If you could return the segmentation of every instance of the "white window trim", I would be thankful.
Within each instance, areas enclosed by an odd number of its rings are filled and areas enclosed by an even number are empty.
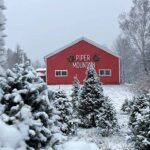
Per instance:
[[[112,76],[112,70],[110,69],[99,69],[99,76]],[[100,72],[102,70],[109,70],[110,71],[110,75],[106,75],[105,73],[105,75],[101,75]]]
[[[55,77],[67,77],[68,75],[68,70],[55,70]],[[56,75],[56,72],[59,71],[61,72],[61,75]],[[62,71],[66,71],[66,75],[62,75]]]

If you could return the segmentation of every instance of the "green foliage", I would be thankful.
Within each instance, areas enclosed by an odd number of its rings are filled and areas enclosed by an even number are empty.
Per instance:
[[[65,91],[58,91],[55,95],[54,107],[55,107],[58,112],[59,116],[58,123],[59,121],[58,126],[59,126],[61,131],[66,135],[71,134],[75,132],[74,129],[74,123],[72,119],[73,119],[72,116],[73,111],[72,106],[72,104],[70,100],[69,100],[64,92]]]
[[[133,101],[131,101],[127,99],[126,98],[122,106],[121,110],[127,113],[130,113],[131,109],[132,109]]]
[[[104,97],[104,100],[101,108],[99,108],[97,113],[96,116],[96,126],[100,128],[101,130],[101,134],[104,136],[109,136],[107,135],[114,133],[112,132],[117,131],[118,127],[117,116],[116,118],[116,113],[115,109],[111,103],[110,99],[108,97]]]
[[[131,127],[132,135],[132,139],[135,143],[135,148],[138,150],[149,150],[150,148],[150,95],[143,95],[136,98],[134,98],[134,101],[130,116],[129,126]]]
[[[89,65],[89,66],[86,73],[86,78],[84,81],[84,85],[83,85],[80,97],[78,110],[79,116],[81,120],[82,126],[87,128],[92,127],[99,127],[102,132],[103,135],[107,135],[110,133],[110,129],[112,129],[113,130],[116,126],[117,124],[116,113],[113,106],[111,105],[110,100],[106,97],[104,96],[102,87],[96,72],[93,66],[94,65]]]
[[[77,112],[79,100],[80,90],[80,83],[76,75],[74,78],[73,84],[71,97],[72,97],[73,111],[76,116],[77,114],[76,115]]]
[[[29,149],[36,150],[43,148],[45,149],[46,147],[51,145],[55,146],[55,144],[59,142],[57,138],[54,139],[55,134],[60,131],[53,130],[55,125],[55,120],[51,118],[56,118],[54,112],[53,114],[54,110],[51,100],[52,102],[52,95],[48,89],[46,84],[45,84],[41,78],[39,78],[34,70],[29,64],[24,64],[26,65],[17,65],[11,70],[13,71],[9,70],[8,69],[6,79],[1,79],[0,81],[0,85],[2,85],[3,95],[1,98],[0,103],[2,104],[3,108],[2,113],[1,111],[0,117],[5,123],[16,126],[24,136],[25,137],[23,137],[27,145],[28,150]]]

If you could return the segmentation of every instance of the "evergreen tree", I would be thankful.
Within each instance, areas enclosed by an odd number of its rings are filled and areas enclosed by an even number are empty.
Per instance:
[[[104,97],[103,102],[101,108],[99,108],[95,114],[96,114],[96,126],[99,127],[100,127],[101,131],[99,132],[103,135],[101,136],[107,136],[118,130],[118,126],[117,121],[116,113],[115,109],[111,103],[110,99],[108,97]]]
[[[65,134],[67,134],[65,135],[71,134],[75,132],[74,129],[74,124],[72,118],[72,104],[70,100],[69,102],[69,100],[64,92],[65,91],[59,91],[55,94],[55,98],[54,105],[57,110],[59,114],[59,120],[58,118],[60,130]]]
[[[131,101],[127,99],[126,98],[122,106],[121,110],[127,113],[130,113],[131,109],[132,109],[133,101]]]
[[[4,45],[5,47],[5,40],[4,42],[5,34],[3,32],[5,29],[5,21],[6,21],[5,17],[3,13],[4,8],[5,10],[4,1],[2,0],[0,0],[0,75],[4,76],[6,74],[2,73],[4,72],[3,68],[5,64],[6,60],[5,50]]]
[[[78,110],[79,116],[84,127],[98,127],[106,129],[107,131],[111,128],[113,129],[117,124],[116,114],[114,109],[112,105],[110,104],[110,100],[106,97],[104,96],[102,87],[96,72],[95,69],[91,63],[88,67],[86,74],[86,78],[84,81],[84,82],[81,93],[80,98]]]
[[[86,78],[83,85],[80,97],[79,105],[78,110],[79,108],[79,116],[81,117],[81,121],[85,126],[86,127],[96,127],[95,118],[95,110],[102,106],[102,102],[101,100],[103,97],[103,90],[100,82],[99,81],[99,77],[98,79],[97,74],[93,66],[94,65],[89,65],[86,74]]]
[[[7,124],[17,126],[15,127],[19,129],[25,140],[28,148],[30,150],[40,150],[41,148],[46,149],[51,146],[53,149],[55,146],[59,141],[59,139],[55,135],[60,134],[60,130],[54,125],[58,123],[56,119],[58,115],[54,114],[55,110],[52,104],[52,96],[46,85],[37,75],[33,68],[27,64],[23,65],[17,65],[11,70],[13,71],[9,70],[8,69],[6,79],[2,78],[1,78],[0,82],[0,86],[2,89],[3,95],[0,100],[1,105],[4,106],[1,108],[3,108],[0,114],[0,118]]]
[[[134,98],[134,100],[130,116],[129,124],[131,128],[132,134],[132,139],[135,143],[135,149],[138,150],[149,150],[150,148],[150,95],[145,95],[147,94],[140,96],[136,98]]]
[[[72,97],[73,111],[76,116],[77,113],[78,105],[79,101],[79,97],[80,87],[80,83],[76,75],[74,78],[73,84],[71,97]]]

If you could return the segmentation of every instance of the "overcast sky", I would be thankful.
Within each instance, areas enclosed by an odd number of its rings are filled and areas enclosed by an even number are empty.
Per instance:
[[[5,0],[5,2],[7,9],[5,13],[7,19],[6,26],[6,33],[8,37],[6,39],[6,47],[14,49],[19,43],[33,61],[38,59],[42,60],[44,56],[77,39],[83,36],[88,38],[102,45],[112,48],[113,43],[119,33],[118,16],[121,12],[128,12],[131,7],[131,0]]]

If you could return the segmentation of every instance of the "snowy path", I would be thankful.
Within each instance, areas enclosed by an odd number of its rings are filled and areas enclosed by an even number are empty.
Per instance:
[[[127,143],[126,137],[128,129],[128,115],[123,114],[120,110],[121,107],[123,103],[126,98],[131,99],[132,99],[133,95],[131,91],[127,85],[105,85],[103,86],[104,92],[104,94],[111,98],[112,102],[112,103],[116,109],[117,113],[118,122],[120,127],[120,134],[113,135],[108,137],[102,137],[97,133],[99,133],[97,129],[94,128],[90,129],[78,129],[77,135],[73,137],[70,138],[68,142],[66,142],[63,146],[63,150],[135,150],[131,147],[133,146],[129,143]],[[56,91],[60,89],[63,89],[69,97],[71,94],[71,86],[69,85],[63,85],[59,86],[55,86],[49,87]]]

